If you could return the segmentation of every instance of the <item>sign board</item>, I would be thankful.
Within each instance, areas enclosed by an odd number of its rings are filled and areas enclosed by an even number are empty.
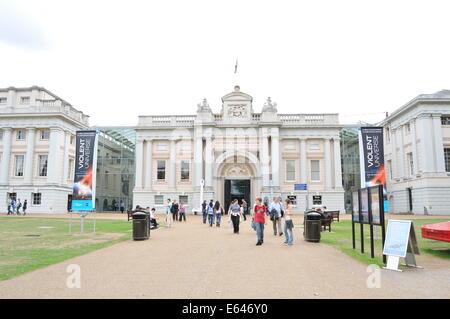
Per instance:
[[[292,205],[297,205],[297,196],[295,195],[288,195],[287,197],[290,201]]]
[[[302,191],[303,190],[307,190],[307,184],[294,184],[294,190]]]
[[[371,219],[372,217],[371,223],[375,225],[381,225],[382,221],[382,207],[379,205],[383,205],[382,196],[382,188],[379,186],[369,187],[370,204],[371,215]],[[380,191],[381,189],[381,193],[380,195]]]
[[[95,209],[96,170],[97,162],[98,131],[94,130],[90,130],[86,131],[76,131],[76,147],[75,168],[72,201],[72,211],[94,211]]]
[[[364,188],[360,190],[360,223],[368,224],[370,223],[369,212],[369,198],[368,189]]]
[[[359,223],[360,218],[359,213],[359,196],[358,191],[354,191],[352,194],[352,217],[354,222]]]
[[[322,205],[322,195],[313,195],[313,205]]]

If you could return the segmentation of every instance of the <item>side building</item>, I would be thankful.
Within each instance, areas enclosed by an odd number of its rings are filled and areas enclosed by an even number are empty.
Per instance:
[[[401,213],[408,212],[416,214],[449,214],[450,208],[450,90],[444,90],[431,94],[421,94],[394,112],[380,123],[384,128],[385,159],[386,175],[389,204],[389,210],[394,213]]]
[[[33,212],[50,213],[67,212],[71,199],[73,180],[75,149],[75,135],[77,130],[86,129],[88,125],[88,116],[77,110],[71,105],[51,92],[42,87],[33,86],[25,88],[17,88],[11,87],[0,90],[0,211],[6,211],[8,203],[12,198],[28,201],[28,210]]]

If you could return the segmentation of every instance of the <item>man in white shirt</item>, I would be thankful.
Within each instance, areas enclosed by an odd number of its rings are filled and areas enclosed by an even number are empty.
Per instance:
[[[273,197],[273,201],[270,205],[268,210],[270,217],[271,220],[273,224],[274,235],[276,236],[278,233],[280,237],[281,236],[283,235],[283,231],[281,227],[282,211],[282,205],[278,197]]]

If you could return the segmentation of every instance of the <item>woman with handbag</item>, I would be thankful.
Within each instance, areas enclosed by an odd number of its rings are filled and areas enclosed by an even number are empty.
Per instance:
[[[294,226],[293,221],[293,208],[290,200],[286,198],[285,203],[284,215],[285,221],[284,227],[285,239],[284,244],[291,245],[293,245],[293,241],[294,237],[293,230]]]

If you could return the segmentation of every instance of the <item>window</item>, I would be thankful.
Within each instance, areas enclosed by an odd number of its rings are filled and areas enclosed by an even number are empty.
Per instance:
[[[320,146],[319,141],[315,140],[311,141],[310,140],[310,144],[309,149],[312,150],[319,150],[320,148]]]
[[[295,160],[286,160],[286,181],[295,181]]]
[[[408,124],[405,124],[405,128],[406,134],[409,134],[411,130],[410,123],[406,123]]]
[[[391,136],[390,130],[387,126],[385,133],[386,131],[386,138],[387,142],[390,142]]]
[[[24,172],[24,155],[15,155],[15,166],[14,173],[16,177],[22,177]]]
[[[285,150],[296,150],[296,146],[294,141],[286,141],[285,144]]]
[[[450,116],[442,116],[441,119],[441,124],[444,125],[450,125]]]
[[[73,145],[75,140],[75,136],[73,135],[71,135],[70,138],[70,144]]]
[[[48,155],[39,155],[39,170],[38,175],[42,177],[47,176],[48,164]]]
[[[166,161],[162,160],[158,160],[157,163],[157,180],[162,181],[166,180],[165,179],[166,171]]]
[[[182,160],[184,161],[181,161],[181,180],[184,181],[188,181],[189,179],[189,163],[190,162]]]
[[[23,96],[25,97],[21,97],[20,102],[21,100],[21,104],[29,104],[30,102],[30,97],[28,96]]]
[[[156,143],[157,145],[157,151],[166,151],[168,150],[168,146],[167,142],[160,142],[162,141]]]
[[[320,161],[318,160],[311,160],[311,181],[320,181]]]
[[[409,175],[412,176],[414,173],[414,166],[412,153],[407,153],[407,158],[409,171]]]
[[[41,205],[41,200],[42,198],[41,193],[32,193],[32,205]]]
[[[183,203],[185,206],[188,202],[188,195],[180,195],[179,198],[179,203]]]
[[[16,136],[17,140],[25,140],[26,136],[26,132],[23,130],[18,130],[16,134],[17,134]]]
[[[164,204],[164,200],[163,195],[155,195],[154,198],[155,205],[162,205]]]
[[[444,154],[445,166],[446,172],[450,172],[450,148],[444,148]]]
[[[388,173],[388,178],[391,179],[393,178],[392,171],[392,161],[390,160],[387,161]]]
[[[41,133],[41,139],[44,140],[48,140],[50,136],[50,131],[48,130],[42,130]]]
[[[7,98],[0,98],[0,104],[6,104],[7,102]]]
[[[74,159],[69,159],[69,165],[68,169],[69,169],[68,173],[67,177],[68,175],[69,180],[73,180],[74,176],[73,177],[74,171]]]

